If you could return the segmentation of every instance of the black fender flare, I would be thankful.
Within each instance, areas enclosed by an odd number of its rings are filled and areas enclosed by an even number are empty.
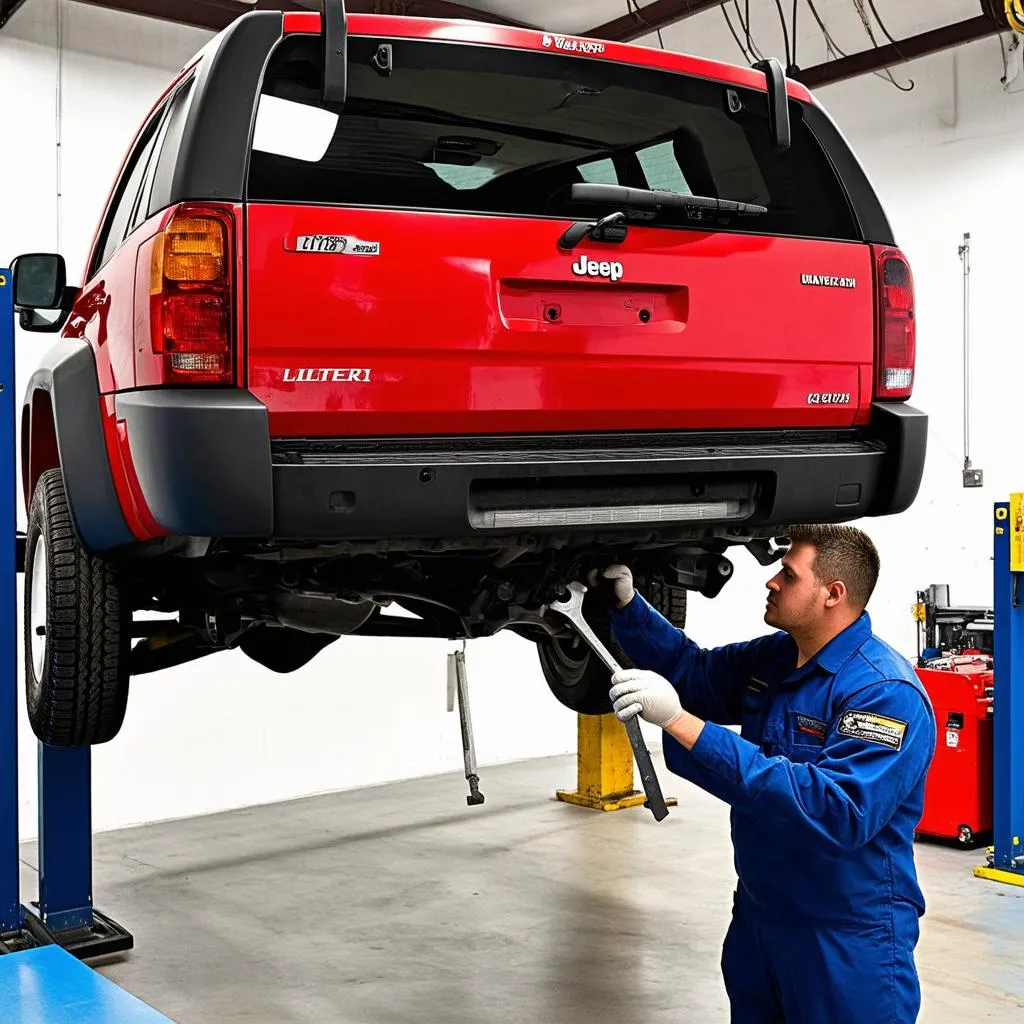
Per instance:
[[[23,407],[23,425],[28,434],[23,446],[23,480],[30,482],[31,448],[36,436],[32,418],[38,392],[47,392],[50,402],[59,463],[69,504],[82,545],[95,554],[107,552],[135,541],[125,519],[114,485],[102,423],[99,386],[94,354],[90,346],[80,339],[65,338],[48,351],[27,384]],[[31,494],[26,494],[26,502],[31,501]]]

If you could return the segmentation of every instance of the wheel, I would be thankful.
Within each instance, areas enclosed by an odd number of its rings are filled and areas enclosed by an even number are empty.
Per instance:
[[[90,554],[80,545],[59,468],[42,473],[36,486],[29,510],[26,543],[24,628],[27,712],[34,734],[44,743],[61,748],[106,743],[118,733],[125,715],[129,681],[128,652],[130,637],[130,610],[122,598],[116,567]]]
[[[575,635],[569,638],[546,638],[537,642],[539,660],[547,684],[558,701],[577,713],[595,715],[610,713],[612,709],[608,695],[610,688],[610,673],[579,637]],[[684,588],[668,585],[660,577],[647,580],[637,577],[633,585],[662,615],[679,628],[685,627],[687,593]],[[589,590],[584,597],[583,614],[595,633],[624,668],[633,666],[612,633],[608,609],[598,595]]]
[[[975,841],[975,837],[972,828],[965,824],[958,826],[957,840],[959,844],[965,847],[973,848]]]

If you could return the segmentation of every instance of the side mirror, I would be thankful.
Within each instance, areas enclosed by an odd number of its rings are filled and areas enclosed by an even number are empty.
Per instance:
[[[15,310],[18,314],[20,325],[24,330],[45,333],[54,333],[60,331],[67,320],[79,289],[67,287],[65,262],[62,256],[55,254],[27,254],[16,258],[12,263],[12,272]]]
[[[66,266],[62,256],[54,254],[31,254],[18,257],[12,263],[14,291],[15,310],[53,310],[62,308],[66,283]]]

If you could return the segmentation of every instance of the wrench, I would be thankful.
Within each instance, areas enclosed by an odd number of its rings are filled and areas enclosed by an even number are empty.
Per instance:
[[[613,675],[621,671],[621,667],[605,646],[595,634],[584,618],[582,612],[583,598],[588,588],[579,582],[573,581],[567,586],[571,596],[567,600],[553,602],[547,606],[549,610],[559,613],[569,620],[582,638]],[[645,804],[651,811],[656,821],[661,821],[669,814],[652,761],[641,732],[638,716],[634,716],[624,723],[629,738],[647,799]]]

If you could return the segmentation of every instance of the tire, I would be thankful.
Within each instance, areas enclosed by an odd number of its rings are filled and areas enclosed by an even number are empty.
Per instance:
[[[125,714],[129,682],[130,609],[122,598],[116,567],[88,553],[80,544],[64,488],[61,470],[55,469],[42,473],[30,503],[26,540],[24,632],[27,712],[33,732],[43,743],[58,747],[77,747],[105,743],[119,733]]]
[[[543,674],[552,693],[559,702],[580,714],[599,715],[611,712],[609,672],[577,635],[567,639],[547,638],[537,642],[538,654]],[[682,587],[669,586],[660,577],[647,580],[636,578],[633,585],[662,615],[679,628],[685,627],[687,592]],[[620,664],[625,668],[632,667],[632,663],[616,640],[611,629],[608,610],[600,596],[589,590],[584,597],[583,614],[590,626]]]

